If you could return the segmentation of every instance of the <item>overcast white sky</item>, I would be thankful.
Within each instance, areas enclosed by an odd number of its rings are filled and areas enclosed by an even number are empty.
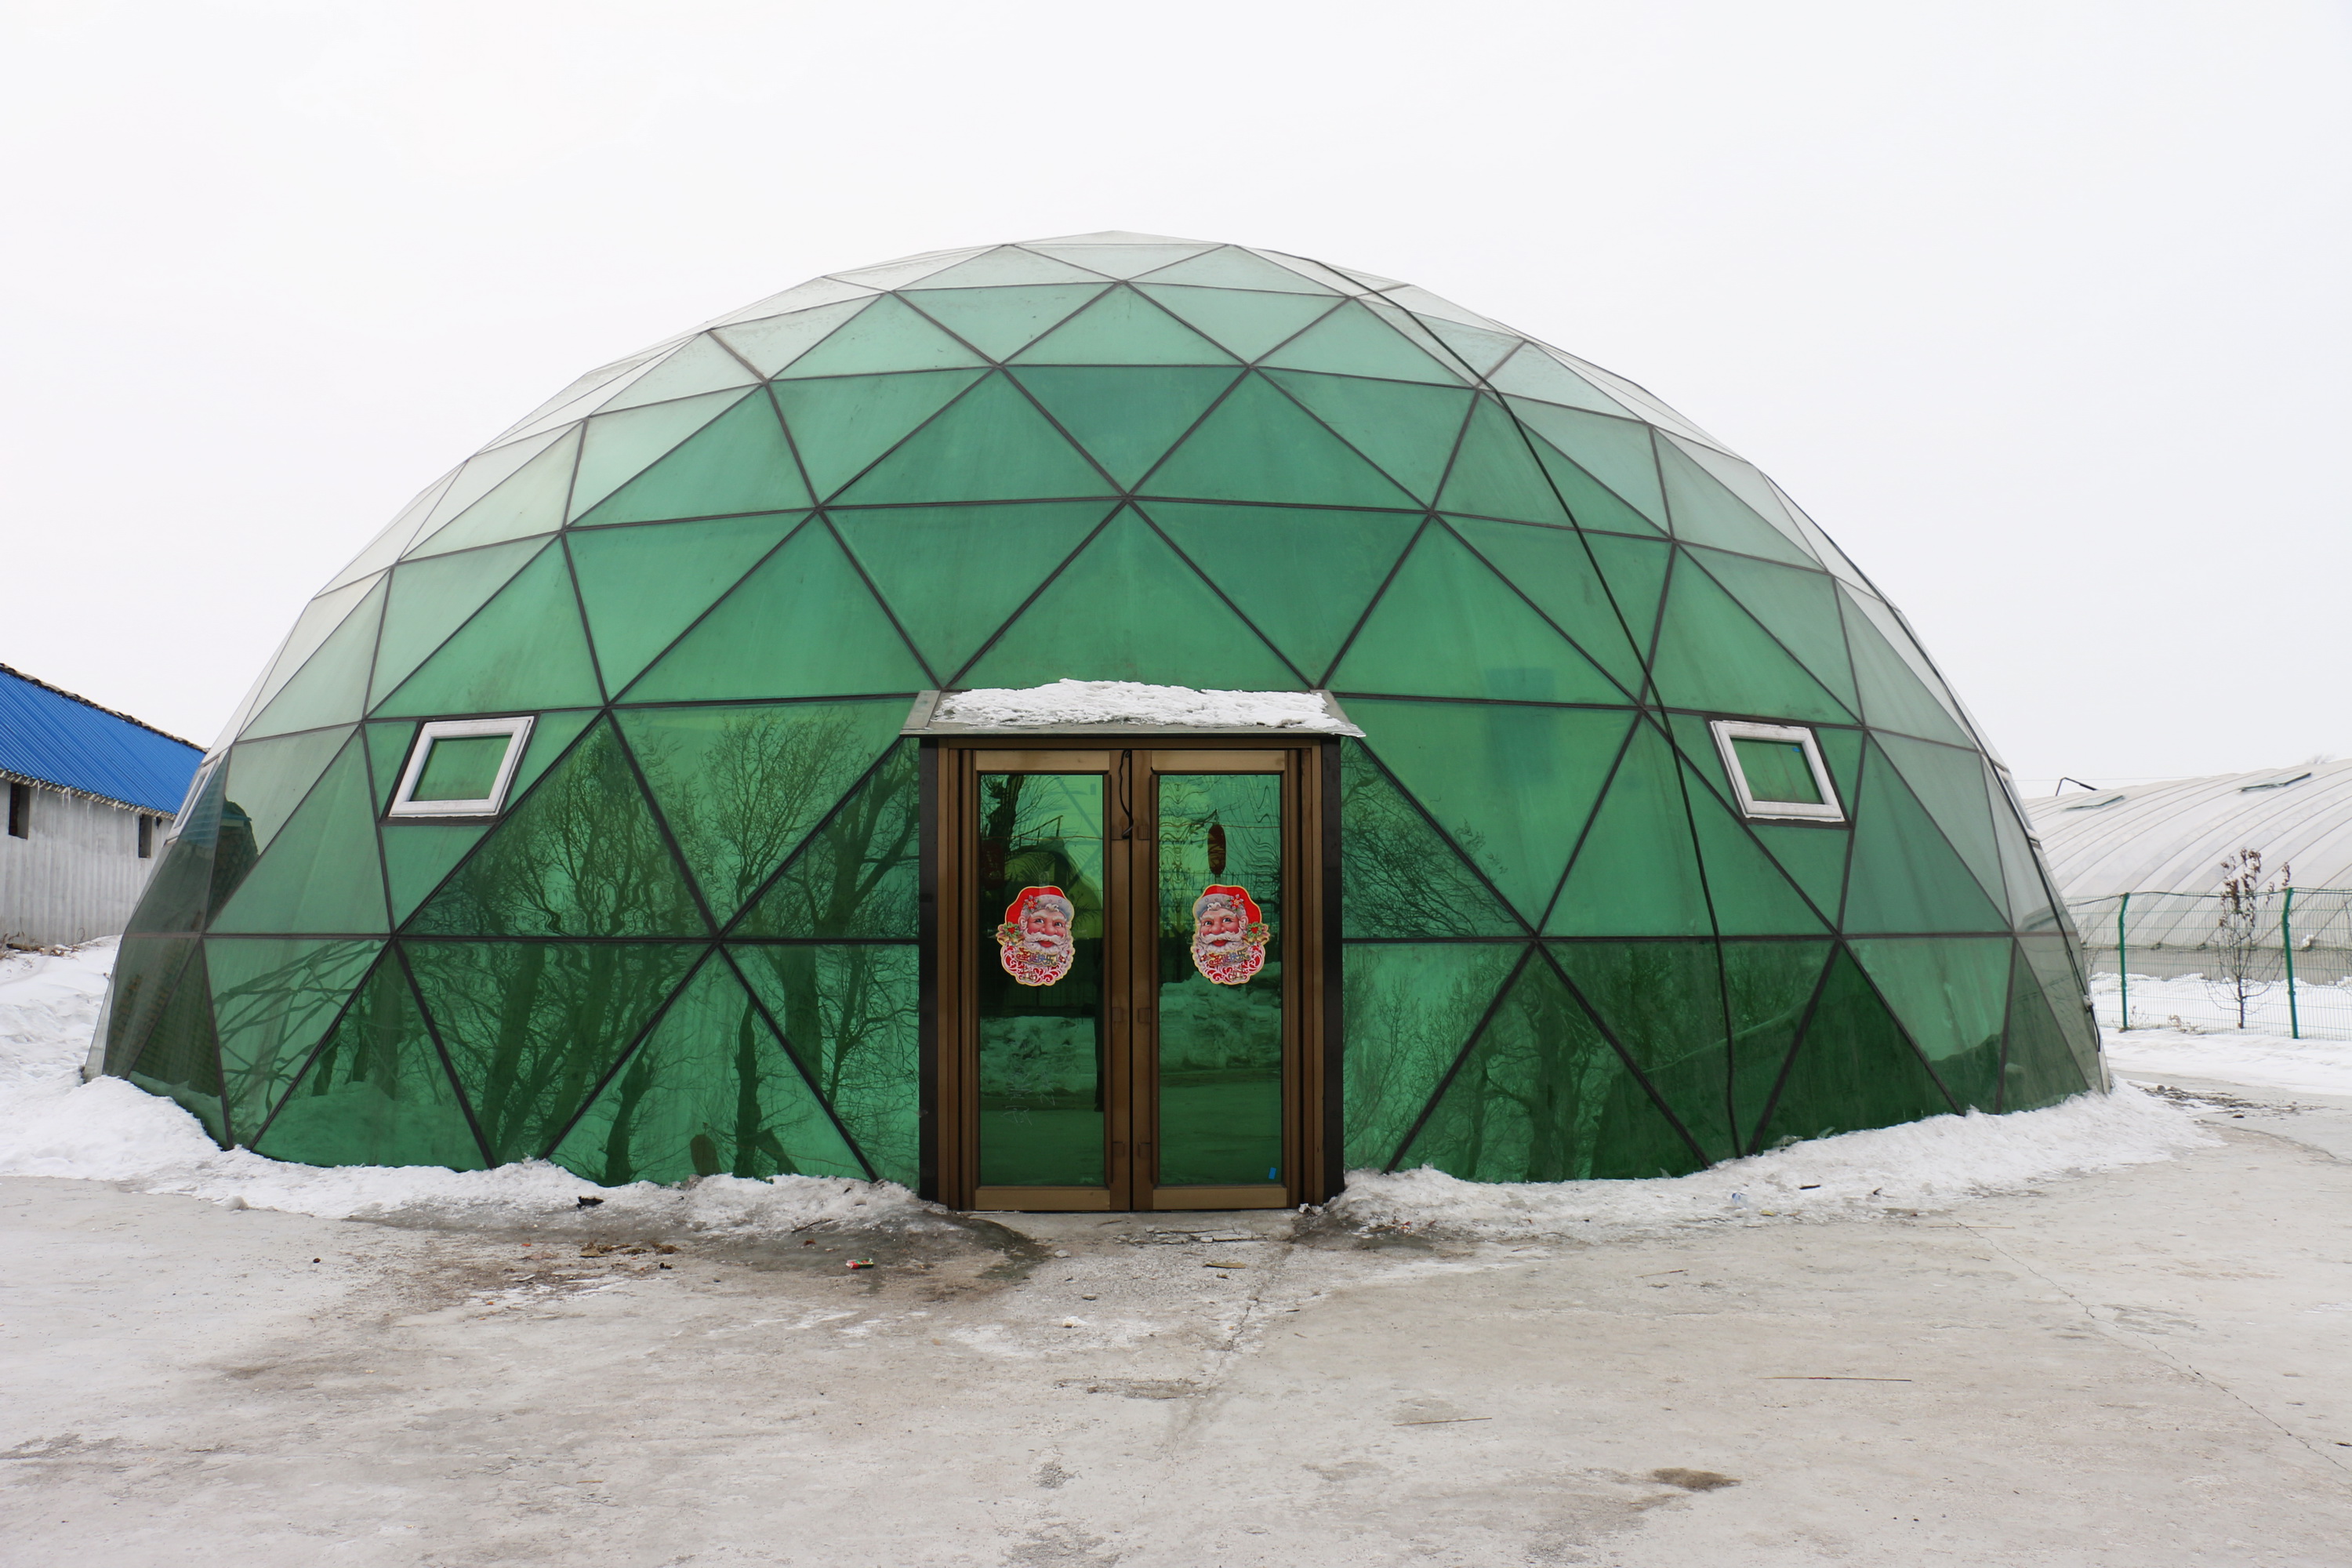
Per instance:
[[[2352,753],[2352,372],[2351,11],[2342,0],[1741,3],[1050,3],[856,5],[394,0],[0,0],[0,131],[9,241],[2,249],[0,660],[207,744],[303,602],[416,489],[580,371],[814,273],[947,246],[1118,227],[1268,245],[1407,278],[1642,381],[1781,480],[1900,604],[2022,779],[2109,783]]]

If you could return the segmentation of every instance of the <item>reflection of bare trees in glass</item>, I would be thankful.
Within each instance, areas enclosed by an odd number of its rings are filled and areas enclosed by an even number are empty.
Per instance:
[[[1470,870],[1354,742],[1343,743],[1341,820],[1347,849],[1343,864],[1343,916],[1348,936],[1454,936],[1502,933],[1493,899]],[[1484,849],[1476,834],[1462,836],[1461,849],[1475,859]]]
[[[228,1103],[237,1121],[231,1131],[248,1145],[266,1114],[288,1088],[379,944],[352,940],[314,943],[274,942],[233,944],[239,956],[257,952],[280,955],[279,960],[224,987],[216,972],[212,994]],[[364,996],[353,1004],[355,1012],[371,1004]],[[215,941],[215,952],[232,945]]]

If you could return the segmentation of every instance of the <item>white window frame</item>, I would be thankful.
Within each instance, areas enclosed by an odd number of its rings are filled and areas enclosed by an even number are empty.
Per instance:
[[[1815,732],[1810,728],[1745,721],[1717,720],[1709,721],[1718,752],[1736,794],[1743,816],[1752,819],[1842,823],[1847,820],[1819,747]],[[1798,743],[1807,760],[1821,803],[1759,801],[1751,793],[1732,742],[1742,739]]]
[[[500,811],[527,745],[535,719],[529,715],[507,718],[434,721],[421,724],[387,815],[391,817],[435,817],[497,816]],[[441,740],[505,734],[510,739],[488,796],[480,799],[419,801],[412,798],[435,742]]]

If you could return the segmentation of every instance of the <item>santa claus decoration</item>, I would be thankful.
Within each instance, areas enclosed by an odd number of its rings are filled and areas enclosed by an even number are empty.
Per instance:
[[[1072,965],[1075,950],[1070,930],[1074,912],[1071,901],[1060,888],[1052,885],[1024,888],[1005,911],[1004,921],[995,930],[1003,969],[1021,984],[1034,987],[1048,987],[1062,980]]]
[[[1241,984],[1250,980],[1263,966],[1270,933],[1258,905],[1242,886],[1209,885],[1193,905],[1194,931],[1192,947],[1193,961],[1200,973],[1214,984]]]

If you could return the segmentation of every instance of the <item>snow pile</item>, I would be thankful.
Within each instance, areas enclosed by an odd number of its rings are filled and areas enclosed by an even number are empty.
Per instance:
[[[1313,692],[1210,690],[1120,681],[1087,681],[1066,679],[1045,686],[1027,689],[979,689],[944,696],[933,715],[933,721],[989,728],[1030,726],[1130,723],[1205,728],[1266,728],[1353,733],[1352,728],[1328,712],[1320,695]]]
[[[2293,1038],[2286,1034],[2232,1030],[2212,1032],[2136,1027],[2126,1032],[2105,1031],[2104,1051],[2113,1070],[2143,1079],[2190,1078],[2294,1092],[2352,1097],[2352,1042]]]
[[[1492,1184],[1465,1182],[1426,1168],[1390,1174],[1357,1171],[1328,1211],[1349,1226],[1432,1227],[1472,1236],[1515,1237],[1570,1233],[1586,1225],[1653,1226],[1745,1220],[1753,1217],[1838,1218],[1946,1206],[1964,1199],[2021,1191],[2040,1181],[2162,1160],[2217,1140],[2179,1109],[2127,1084],[2110,1093],[2084,1094],[2047,1109],[2008,1115],[1948,1115],[1895,1127],[1843,1134],[1732,1162],[1679,1178]]]
[[[320,1216],[488,1226],[547,1225],[557,1216],[579,1217],[581,1196],[597,1197],[596,1220],[743,1236],[774,1235],[818,1226],[845,1228],[904,1226],[939,1211],[895,1184],[784,1175],[766,1181],[712,1176],[678,1188],[646,1183],[604,1189],[541,1161],[466,1173],[436,1167],[311,1167],[217,1148],[194,1118],[173,1102],[111,1077],[83,1084],[79,1077],[115,953],[110,939],[63,955],[0,958],[0,1174],[102,1180],[126,1188]]]

